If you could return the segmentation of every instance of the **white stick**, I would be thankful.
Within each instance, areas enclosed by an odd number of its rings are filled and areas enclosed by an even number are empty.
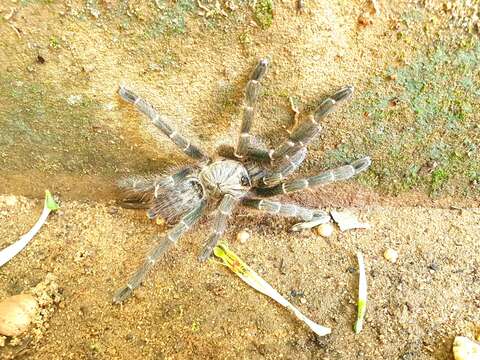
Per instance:
[[[243,280],[258,291],[270,297],[283,306],[291,310],[295,315],[299,319],[307,324],[317,335],[322,336],[327,335],[331,333],[331,329],[327,327],[322,326],[314,322],[304,315],[294,306],[280,294],[269,284],[255,272],[250,269],[251,273],[250,274],[251,278],[247,277],[242,277],[242,281]]]
[[[19,240],[0,251],[0,267],[9,261],[14,257],[27,245],[40,229],[42,227],[51,211],[55,211],[58,207],[55,203],[51,197],[50,193],[47,191],[43,210],[40,217],[32,228],[25,234],[21,236]]]
[[[367,297],[367,285],[365,267],[363,256],[361,252],[357,252],[357,256],[359,268],[359,288],[358,292],[357,315],[357,319],[354,326],[354,331],[358,334],[363,328],[363,322],[365,315],[366,311]]]
[[[219,243],[214,249],[214,254],[218,257],[223,260],[223,264],[228,267],[242,279],[246,283],[258,291],[270,297],[281,305],[292,311],[296,317],[305,323],[313,331],[320,336],[324,336],[331,333],[331,329],[320,325],[314,322],[301,313],[300,311],[284,298],[271,286],[246,264],[234,253],[228,249],[227,245],[223,243]]]

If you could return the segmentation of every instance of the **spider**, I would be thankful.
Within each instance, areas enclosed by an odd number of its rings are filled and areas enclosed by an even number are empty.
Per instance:
[[[149,118],[157,128],[169,138],[185,154],[196,161],[196,164],[183,167],[171,176],[139,177],[130,177],[119,181],[118,185],[122,195],[120,205],[129,208],[146,208],[148,217],[152,219],[160,217],[175,225],[163,236],[158,235],[156,244],[146,257],[143,263],[130,279],[125,286],[117,291],[113,299],[113,303],[121,303],[129,297],[164,253],[175,244],[184,233],[189,229],[204,215],[208,204],[216,204],[212,232],[199,257],[200,262],[209,258],[215,246],[224,232],[229,218],[235,208],[239,205],[273,214],[299,218],[302,222],[298,223],[291,228],[295,231],[310,228],[329,221],[331,217],[322,210],[303,207],[269,200],[268,198],[314,187],[335,181],[348,179],[367,169],[371,165],[370,157],[365,157],[343,166],[309,177],[291,180],[286,180],[303,162],[307,154],[307,145],[317,137],[321,129],[320,121],[341,103],[350,98],[353,92],[353,86],[344,87],[322,102],[306,120],[295,127],[286,140],[276,148],[268,150],[260,147],[250,133],[260,89],[260,82],[267,70],[268,62],[265,58],[258,62],[252,73],[246,86],[242,120],[239,137],[235,149],[231,149],[221,156],[211,157],[172,128],[162,115],[158,114],[152,105],[121,85],[118,93],[122,99],[132,104]]]

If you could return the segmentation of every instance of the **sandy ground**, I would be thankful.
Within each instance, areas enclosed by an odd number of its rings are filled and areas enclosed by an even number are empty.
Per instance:
[[[236,252],[283,295],[315,321],[333,328],[333,334],[318,338],[287,311],[247,286],[227,269],[216,263],[199,264],[196,257],[209,232],[208,221],[203,221],[169,253],[131,300],[120,306],[111,305],[112,295],[141,262],[159,227],[147,220],[142,212],[86,202],[62,202],[60,211],[52,217],[27,249],[0,270],[0,298],[29,290],[51,273],[56,277],[63,300],[56,307],[40,339],[32,338],[32,332],[21,336],[16,346],[6,345],[0,349],[2,358],[21,353],[18,358],[47,359],[139,358],[158,359],[229,358],[306,359],[452,359],[451,346],[454,336],[462,334],[474,337],[479,334],[479,237],[480,209],[393,208],[373,206],[354,210],[362,220],[372,223],[373,229],[341,233],[337,230],[333,237],[324,239],[308,231],[301,234],[288,234],[289,221],[241,212],[225,237]],[[14,241],[33,223],[41,208],[40,202],[20,198],[12,205],[11,196],[0,200],[0,248]],[[360,250],[365,254],[369,287],[369,304],[364,331],[358,335],[353,334],[357,281],[355,250]],[[394,265],[382,257],[387,246],[396,249],[400,256]],[[252,233],[251,239],[242,244],[235,239],[235,233],[248,228]]]
[[[44,321],[17,339],[0,338],[0,358],[37,359],[233,359],[452,359],[451,344],[455,335],[480,335],[479,256],[480,185],[478,111],[480,45],[469,27],[477,17],[471,2],[413,1],[380,1],[381,15],[375,16],[370,1],[305,1],[305,12],[297,12],[296,1],[275,1],[272,26],[263,30],[256,22],[252,2],[219,1],[200,2],[214,13],[210,17],[192,0],[137,2],[115,1],[0,1],[0,249],[13,242],[33,224],[41,210],[43,192],[48,187],[61,201],[61,208],[24,252],[0,270],[0,299],[55,281],[55,300],[46,305]],[[323,121],[320,139],[309,146],[309,156],[300,172],[311,174],[371,154],[373,168],[352,181],[291,196],[290,200],[310,206],[330,208],[349,207],[374,227],[368,231],[338,232],[328,240],[307,232],[298,235],[287,232],[292,221],[239,212],[224,239],[253,268],[313,320],[333,328],[332,335],[319,339],[284,309],[248,287],[225,268],[215,263],[199,264],[196,258],[211,229],[206,218],[171,251],[130,301],[122,306],[112,306],[111,297],[141,262],[159,228],[141,213],[116,207],[114,182],[123,175],[153,173],[186,161],[170,143],[156,134],[141,115],[117,97],[118,84],[127,84],[169,117],[172,125],[211,153],[219,144],[233,144],[237,136],[245,83],[249,72],[260,57],[270,58],[271,67],[264,81],[254,132],[269,146],[275,146],[293,120],[288,97],[295,97],[305,115],[326,95],[349,83],[356,87],[354,99]],[[365,329],[360,335],[353,334],[357,281],[355,251],[365,252],[370,298]],[[399,250],[399,260],[395,265],[382,258],[387,246]],[[248,228],[253,237],[243,244],[235,240],[235,233]]]

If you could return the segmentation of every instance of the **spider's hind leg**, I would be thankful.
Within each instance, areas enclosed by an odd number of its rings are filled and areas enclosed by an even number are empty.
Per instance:
[[[132,276],[124,287],[120,288],[115,294],[113,298],[113,303],[120,304],[132,295],[133,291],[141,284],[147,274],[153,267],[163,254],[167,252],[178,240],[181,236],[197,222],[202,215],[207,203],[203,200],[198,203],[196,207],[183,216],[179,223],[169,230],[165,236],[161,238],[148,254],[143,263]]]
[[[184,167],[181,170],[174,174],[169,176],[153,176],[149,177],[135,176],[126,177],[118,181],[117,186],[120,193],[119,200],[120,207],[138,209],[149,208],[153,199],[156,197],[158,192],[162,189],[171,189],[193,172],[192,167]]]

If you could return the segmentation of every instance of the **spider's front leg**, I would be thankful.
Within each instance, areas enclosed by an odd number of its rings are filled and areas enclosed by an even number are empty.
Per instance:
[[[242,205],[247,207],[252,208],[272,214],[288,217],[295,217],[304,220],[304,222],[295,224],[291,229],[293,231],[299,231],[303,229],[311,228],[330,221],[330,216],[325,212],[321,210],[302,207],[294,204],[285,204],[264,199],[257,199],[247,198],[242,200]]]
[[[336,106],[350,97],[353,92],[353,87],[347,86],[322,102],[321,104],[309,118],[309,119],[301,124],[292,131],[288,139],[272,152],[270,154],[272,161],[272,167],[262,179],[263,184],[267,186],[272,186],[279,183],[296,170],[302,163],[306,157],[307,151],[307,146],[321,131],[320,120],[333,111]]]
[[[245,92],[245,103],[243,111],[243,116],[238,143],[235,151],[235,155],[240,158],[246,155],[253,158],[257,158],[261,159],[265,158],[269,159],[268,151],[257,148],[251,143],[251,135],[250,133],[255,112],[255,108],[261,86],[260,82],[266,72],[268,66],[268,62],[265,58],[259,61],[259,62],[253,72],[247,84]]]
[[[272,152],[272,159],[277,160],[287,156],[292,156],[299,148],[307,146],[310,142],[316,138],[320,132],[321,128],[320,121],[333,111],[334,111],[337,106],[352,96],[354,90],[353,86],[346,86],[338,91],[330,97],[323,101],[308,119],[295,128],[289,136],[287,140]]]
[[[202,200],[194,209],[190,211],[182,218],[178,224],[168,231],[166,235],[158,241],[154,248],[150,251],[141,267],[137,270],[124,287],[117,291],[113,298],[113,303],[119,304],[126,300],[141,283],[147,274],[156,263],[161,256],[171,247],[176,244],[177,241],[202,215],[206,205],[206,201]]]
[[[346,180],[366,170],[370,166],[371,162],[370,157],[364,157],[349,164],[330,170],[323,172],[318,175],[301,179],[297,179],[279,184],[275,186],[266,188],[255,188],[254,193],[259,196],[266,197],[270,197],[282,194],[290,193],[330,183],[335,181]]]
[[[285,154],[283,159],[271,170],[268,171],[262,179],[263,184],[267,186],[272,186],[282,181],[296,170],[304,160],[307,154],[307,150],[306,147],[298,147],[298,150],[294,151],[292,156]]]
[[[225,230],[227,221],[238,202],[238,199],[233,196],[229,194],[226,194],[221,201],[216,211],[214,222],[214,229],[200,255],[199,258],[200,261],[204,261],[209,258],[214,248],[223,234]]]

